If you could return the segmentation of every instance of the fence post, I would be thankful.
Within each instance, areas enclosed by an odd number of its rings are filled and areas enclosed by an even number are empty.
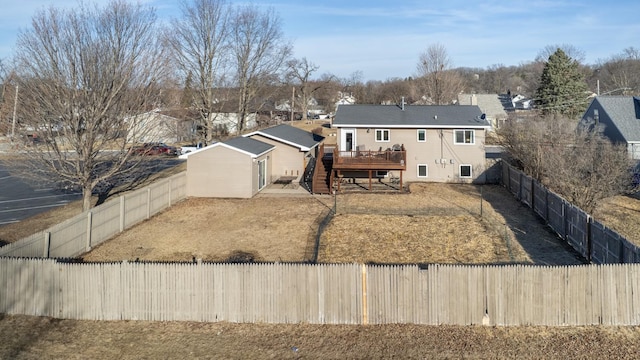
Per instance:
[[[568,231],[568,223],[566,207],[567,207],[567,202],[564,200],[562,200],[562,210],[563,230],[563,238],[566,242],[568,239],[567,235]]]
[[[87,226],[86,233],[87,231],[86,238],[86,250],[87,252],[91,250],[91,246],[92,228],[92,213],[90,210],[87,214]]]
[[[548,224],[549,220],[549,190],[545,187],[544,186],[545,196],[545,220]]]
[[[523,195],[523,179],[524,173],[522,172],[520,172],[519,177],[519,182],[518,195],[518,199],[521,203],[522,201]]]
[[[125,227],[125,197],[126,196],[122,195],[120,197],[120,232],[123,232]]]
[[[530,198],[530,207],[534,210],[534,214],[536,212],[535,195],[535,181],[532,176],[531,178],[531,182],[530,189],[531,187]]]
[[[592,230],[591,232],[592,219],[590,215],[587,215],[586,233],[587,249],[587,260],[590,264],[591,263],[592,253]]]
[[[50,241],[51,233],[49,232],[45,232],[44,235],[44,241],[43,258],[49,258],[50,252]]]

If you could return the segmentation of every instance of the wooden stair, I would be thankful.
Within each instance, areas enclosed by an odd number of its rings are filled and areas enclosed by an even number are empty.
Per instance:
[[[317,159],[313,177],[312,188],[314,194],[331,194],[330,177],[332,169],[333,160],[333,156],[332,152],[324,153],[324,144],[322,144],[319,153],[318,159]]]

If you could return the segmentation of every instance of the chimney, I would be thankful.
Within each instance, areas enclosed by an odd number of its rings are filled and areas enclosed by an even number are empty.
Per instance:
[[[477,103],[477,98],[475,94],[472,94],[471,97],[470,101],[471,105],[477,105],[475,106],[479,105]]]

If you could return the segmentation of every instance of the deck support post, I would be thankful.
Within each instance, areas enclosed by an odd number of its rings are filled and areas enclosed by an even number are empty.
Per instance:
[[[373,190],[372,189],[372,170],[370,170],[368,171],[369,181],[369,191]]]

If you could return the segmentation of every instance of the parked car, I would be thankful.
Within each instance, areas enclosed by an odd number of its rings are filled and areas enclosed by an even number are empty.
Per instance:
[[[146,143],[138,146],[131,147],[129,151],[130,151],[132,155],[143,156],[159,156],[163,155],[168,156],[174,156],[178,155],[179,150],[175,147],[167,145],[163,143]]]
[[[197,150],[203,147],[203,143],[199,142],[200,143],[194,144],[182,145],[180,148],[180,154],[183,155]]]

